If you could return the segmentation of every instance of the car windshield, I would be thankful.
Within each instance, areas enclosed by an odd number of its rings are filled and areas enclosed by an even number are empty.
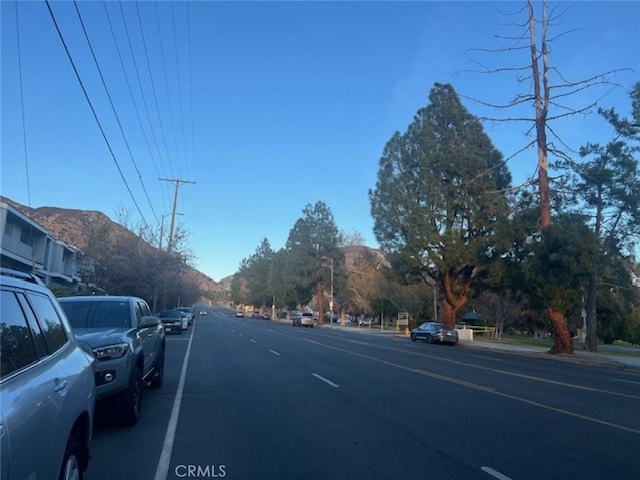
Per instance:
[[[131,328],[131,318],[128,302],[108,301],[70,301],[68,302],[60,302],[73,328],[79,329],[90,328]]]

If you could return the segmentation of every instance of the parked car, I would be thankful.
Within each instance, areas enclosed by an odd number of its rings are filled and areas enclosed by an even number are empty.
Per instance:
[[[358,326],[371,326],[373,322],[372,323],[372,319],[368,318],[362,318],[358,320]]]
[[[192,325],[193,319],[193,311],[191,308],[187,307],[179,307],[176,309],[182,312],[186,315],[188,321],[187,323],[188,325]]]
[[[235,315],[235,317],[244,317],[244,312],[241,310],[236,310]]]
[[[187,330],[189,326],[189,320],[187,315],[185,312],[178,310],[181,316],[181,327],[183,331]]]
[[[313,327],[315,323],[313,313],[309,312],[296,312],[292,318],[293,326],[302,327],[300,326],[309,327]]]
[[[184,329],[185,319],[183,313],[177,310],[162,310],[158,315],[161,321],[164,328],[165,333],[173,333],[182,334]]]
[[[442,323],[432,322],[425,322],[411,331],[411,340],[414,341],[421,340],[427,343],[440,343],[454,345],[458,342],[458,332],[453,328],[444,326]]]
[[[163,382],[165,350],[165,339],[164,330],[158,317],[152,315],[149,306],[143,299],[129,296],[78,296],[61,298],[59,301],[69,320],[77,340],[89,346],[96,360],[96,399],[112,401],[117,422],[126,426],[134,425],[140,418],[144,386],[160,388]]]
[[[75,339],[67,318],[53,295],[35,275],[2,269],[0,277],[0,457],[0,479],[79,479],[88,466],[95,405],[94,358]]]

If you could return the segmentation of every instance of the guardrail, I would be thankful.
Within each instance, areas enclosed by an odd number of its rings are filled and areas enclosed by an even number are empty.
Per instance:
[[[460,325],[456,325],[455,328],[459,330],[472,330],[474,335],[478,334],[481,335],[495,335],[496,331],[496,327],[487,326],[483,326],[469,325],[464,324]]]

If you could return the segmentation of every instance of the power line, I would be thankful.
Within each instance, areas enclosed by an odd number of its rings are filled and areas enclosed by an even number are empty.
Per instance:
[[[173,111],[171,100],[171,95],[168,82],[167,68],[166,63],[164,45],[160,22],[160,17],[158,9],[158,2],[154,2],[155,6],[156,20],[157,25],[161,59],[164,73],[164,80],[167,97],[167,102],[169,110],[169,115],[171,126],[173,143],[176,161],[178,157],[178,153],[176,137],[176,132]]]
[[[134,96],[129,76],[125,67],[122,55],[115,33],[105,0],[103,0],[103,5],[107,19],[107,20],[119,60],[124,76],[127,87],[141,132],[143,137],[153,166],[157,174],[160,175],[160,172],[152,151],[151,145],[143,124],[139,109]]]
[[[122,2],[118,2],[125,32],[136,75],[138,86],[140,90],[147,119],[149,123],[150,129],[163,171],[166,175],[166,169],[163,161],[162,154],[155,131],[149,110],[147,99],[144,93],[145,89],[143,87],[131,40],[131,38],[127,24]]]
[[[91,53],[105,91],[124,141],[139,179],[141,185],[155,219],[158,220],[158,218],[143,181],[142,176],[132,152],[113,101],[95,54],[93,47],[89,38],[77,4],[77,0],[74,0],[74,4],[83,32]]]
[[[143,223],[150,232],[151,230],[137,202],[122,170],[119,164],[100,121],[93,105],[89,97],[83,82],[80,76],[77,68],[62,34],[50,4],[50,0],[45,0],[49,12],[59,37],[62,43],[75,75],[80,85],[82,91],[100,131],[123,182],[133,202],[141,217]]]
[[[21,116],[23,140],[23,148],[25,163],[27,198],[28,205],[31,209],[30,192],[30,183],[29,172],[28,155],[26,133],[26,124],[24,106],[24,87],[22,73],[21,48],[19,29],[18,1],[16,0],[15,5],[16,38],[17,46],[18,69],[20,92],[20,98]]]
[[[158,121],[165,150],[167,154],[167,159],[169,159],[169,151],[166,138],[159,107],[157,93],[154,82],[148,53],[140,11],[138,2],[135,3],[137,14],[138,22],[140,30],[147,67],[152,89],[156,110],[158,117]],[[170,172],[172,172],[170,160],[168,163]]]

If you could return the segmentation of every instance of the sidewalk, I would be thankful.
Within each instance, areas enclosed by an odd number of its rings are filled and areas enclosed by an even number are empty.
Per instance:
[[[471,341],[461,341],[460,345],[466,348],[474,348],[487,350],[500,351],[507,353],[517,354],[573,363],[611,368],[636,370],[640,371],[640,355],[629,354],[627,355],[617,355],[606,352],[589,352],[582,350],[580,346],[576,346],[573,354],[548,354],[548,347],[539,347],[524,345],[518,345],[478,339]]]

